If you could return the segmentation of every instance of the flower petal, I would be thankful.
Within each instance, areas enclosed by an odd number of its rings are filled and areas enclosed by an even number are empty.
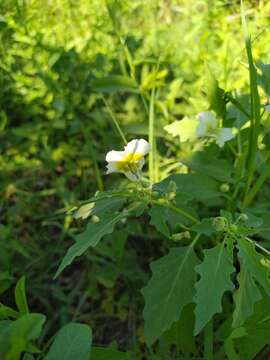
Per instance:
[[[139,181],[139,177],[134,174],[135,173],[130,172],[126,172],[124,173],[129,180],[134,181]]]
[[[145,163],[145,162],[144,158],[143,158],[139,160],[138,165],[138,170],[141,171]]]
[[[199,122],[199,123],[196,130],[197,134],[197,136],[201,137],[206,136],[217,128],[218,124],[217,120],[215,116],[212,112],[202,112],[197,115],[197,119]]]
[[[150,146],[148,142],[146,140],[142,139],[135,139],[131,141],[125,146],[125,153],[131,154],[129,153],[136,154],[141,154],[142,156],[146,155],[149,151],[150,150]]]
[[[107,169],[106,174],[108,174],[116,172],[121,172],[118,169],[117,162],[115,161],[110,161],[112,162],[108,162],[107,166],[106,164]]]
[[[220,147],[223,147],[225,143],[233,138],[234,138],[234,136],[231,128],[222,128],[220,129],[219,129],[215,136],[216,142]]]
[[[106,161],[108,162],[112,162],[110,161],[115,162],[120,161],[124,158],[125,154],[125,152],[123,151],[119,151],[111,150],[113,151],[109,151],[106,156]]]

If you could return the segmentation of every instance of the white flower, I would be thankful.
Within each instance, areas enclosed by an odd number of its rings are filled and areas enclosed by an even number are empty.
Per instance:
[[[107,153],[106,157],[106,161],[108,162],[107,166],[107,170],[106,175],[114,172],[122,173],[126,175],[130,180],[135,181],[139,180],[140,173],[145,161],[144,160],[144,156],[149,153],[150,147],[149,143],[143,139],[134,139],[125,146],[124,151],[117,151],[113,150]]]
[[[202,112],[198,114],[197,118],[198,122],[199,122],[196,130],[198,138],[199,137],[208,137],[213,138],[216,142],[218,146],[223,147],[225,143],[226,142],[232,139],[234,136],[232,132],[232,128],[222,128],[218,126],[218,121],[215,116],[212,112]]]

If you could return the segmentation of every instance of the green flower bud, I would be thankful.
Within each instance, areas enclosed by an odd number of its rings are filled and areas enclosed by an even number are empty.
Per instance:
[[[167,202],[167,200],[163,198],[159,198],[161,199],[158,199],[158,203],[161,204],[166,204]]]
[[[230,186],[226,183],[223,183],[220,187],[220,191],[224,193],[228,192],[230,190]]]
[[[185,238],[188,239],[192,238],[191,237],[191,235],[189,231],[186,231],[183,233]]]
[[[177,191],[177,186],[175,182],[176,181],[170,181],[168,186],[167,189],[167,193],[175,192],[174,193]]]
[[[237,228],[238,229],[236,225],[235,224],[232,224],[231,223],[230,228],[233,232],[237,232]]]
[[[225,231],[228,227],[228,220],[224,217],[217,217],[213,219],[213,227],[218,231]]]
[[[100,222],[100,218],[98,216],[94,215],[91,217],[91,222],[95,224]]]
[[[172,240],[175,241],[180,241],[184,239],[190,239],[191,237],[191,235],[189,231],[185,231],[183,232],[177,233],[172,235]]]
[[[244,213],[242,214],[240,214],[239,218],[239,222],[240,221],[246,222],[248,219],[248,215]]]
[[[176,196],[176,192],[170,192],[168,195],[168,199],[171,200],[175,199]]]
[[[182,231],[181,233],[177,233],[172,235],[172,240],[175,241],[181,241],[184,237],[184,235]]]

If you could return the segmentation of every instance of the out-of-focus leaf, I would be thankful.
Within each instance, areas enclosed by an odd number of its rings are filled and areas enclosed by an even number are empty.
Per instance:
[[[19,312],[18,312],[11,308],[0,303],[0,319],[3,318],[15,318],[15,319],[19,317]]]
[[[110,76],[93,80],[92,81],[91,83],[93,90],[100,92],[106,93],[123,92],[138,92],[138,88],[136,83],[133,79],[126,77],[118,75],[114,75],[116,76]]]
[[[60,329],[56,335],[54,341],[51,346],[45,360],[60,360],[58,359],[73,360],[77,359],[80,360],[89,360],[90,358],[92,339],[92,330],[88,325],[76,323],[69,323]]]
[[[204,152],[194,152],[191,156],[187,158],[181,159],[182,164],[183,163],[195,171],[213,178],[219,181],[228,182],[232,182],[232,178],[231,176],[233,169],[232,165],[226,160],[218,158],[217,156],[206,151]]]
[[[45,321],[45,316],[41,314],[26,314],[21,317],[17,320],[10,323],[0,334],[0,359],[19,360],[22,352],[26,350],[29,343],[33,340],[37,339],[40,335],[43,325]]]
[[[218,191],[219,187],[218,183],[214,180],[205,175],[201,174],[176,174],[170,176],[161,182],[154,185],[154,190],[165,192],[170,182],[173,181],[175,182],[177,187],[177,191],[188,195],[191,199],[195,199],[203,202],[215,198],[220,197],[221,193]]]
[[[15,292],[15,301],[19,311],[21,315],[25,315],[25,314],[29,313],[28,302],[27,304],[25,285],[25,278],[24,276],[20,278],[16,285]]]
[[[127,352],[121,352],[114,349],[97,347],[93,347],[91,353],[91,360],[131,360],[131,354]]]
[[[262,73],[258,74],[258,83],[263,89],[268,96],[270,95],[270,64],[265,64],[261,61],[257,61],[257,65],[261,72]]]

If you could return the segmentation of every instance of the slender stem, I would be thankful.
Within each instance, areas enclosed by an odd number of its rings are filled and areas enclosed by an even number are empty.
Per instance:
[[[200,221],[197,219],[192,215],[184,210],[173,205],[168,204],[164,204],[159,202],[156,200],[152,200],[152,203],[169,209],[175,212],[192,221],[193,223],[198,224]]]
[[[250,99],[251,107],[249,135],[249,145],[247,161],[248,168],[246,184],[244,194],[246,196],[251,186],[256,168],[257,141],[260,129],[260,99],[258,91],[258,87],[257,72],[255,67],[253,58],[251,41],[250,36],[248,32],[245,16],[244,10],[243,1],[241,1],[241,12],[242,24],[245,38],[246,50],[248,61],[249,66],[250,88]]]
[[[205,326],[204,333],[204,360],[212,360],[214,359],[213,354],[213,322],[211,319],[208,324]]]
[[[243,207],[247,207],[251,203],[258,192],[261,188],[264,183],[270,175],[270,167],[268,163],[263,171],[256,181],[254,185],[249,192],[250,193],[247,193],[244,199],[243,206]]]
[[[116,118],[107,102],[103,95],[102,94],[102,99],[111,118],[117,130],[125,145],[127,144],[127,140]]]
[[[255,241],[247,237],[246,236],[246,240],[252,243],[262,251],[265,252],[269,257],[270,255],[270,251],[269,251],[265,248],[259,244]]]
[[[153,89],[151,95],[150,105],[149,114],[149,142],[150,146],[149,161],[149,176],[151,184],[153,184],[155,180],[155,143],[154,124],[154,105],[155,93],[155,89]]]

